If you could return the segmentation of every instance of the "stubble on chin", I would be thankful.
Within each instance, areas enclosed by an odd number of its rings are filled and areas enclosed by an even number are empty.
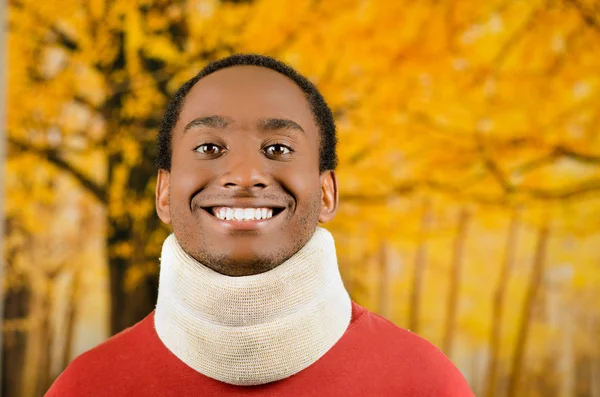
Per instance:
[[[300,233],[293,235],[289,241],[283,243],[278,247],[274,247],[252,258],[238,259],[224,252],[219,252],[210,246],[210,231],[203,230],[199,224],[191,225],[186,219],[190,220],[194,217],[185,217],[182,209],[175,206],[171,208],[172,225],[173,231],[179,243],[185,252],[201,264],[221,274],[231,276],[243,276],[263,273],[273,269],[285,262],[295,254],[310,240],[317,226],[321,202],[320,193],[312,198],[308,214],[297,219]],[[277,235],[285,235],[287,231],[281,230]],[[196,206],[194,212],[203,210]],[[294,215],[290,214],[291,222]],[[285,227],[290,227],[289,222]]]

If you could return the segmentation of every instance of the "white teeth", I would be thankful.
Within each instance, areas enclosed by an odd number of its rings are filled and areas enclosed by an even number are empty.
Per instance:
[[[234,212],[234,218],[239,221],[240,219],[241,221],[244,217],[244,210],[242,209],[235,209]]]
[[[269,208],[237,208],[219,207],[214,209],[213,213],[218,219],[225,220],[235,220],[240,221],[255,220],[268,219],[273,216],[273,209]]]

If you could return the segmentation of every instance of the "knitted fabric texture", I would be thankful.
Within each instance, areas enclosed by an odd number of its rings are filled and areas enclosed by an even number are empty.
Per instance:
[[[333,237],[326,229],[319,228],[303,248],[275,269],[261,274],[242,277],[225,276],[206,267],[184,252],[173,234],[164,241],[162,251],[158,298],[155,315],[155,328],[163,344],[183,362],[200,373],[223,382],[236,385],[259,385],[283,379],[299,372],[317,361],[342,337],[351,320],[351,301],[340,276]]]

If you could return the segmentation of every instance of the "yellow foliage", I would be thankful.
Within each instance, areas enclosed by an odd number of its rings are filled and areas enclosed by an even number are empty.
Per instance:
[[[213,0],[143,1],[106,0],[43,2],[24,0],[10,3],[8,43],[8,115],[9,155],[6,180],[9,232],[6,251],[10,253],[12,286],[26,281],[44,286],[45,277],[69,267],[82,239],[98,238],[93,229],[108,230],[104,244],[109,244],[110,267],[116,258],[128,264],[122,285],[129,294],[147,278],[155,277],[160,244],[168,232],[158,224],[153,207],[154,172],[151,155],[156,130],[169,94],[210,61],[234,52],[257,52],[282,58],[317,84],[336,115],[339,137],[340,211],[329,227],[335,234],[341,270],[354,299],[375,310],[386,307],[388,318],[405,327],[418,319],[421,334],[442,345],[452,288],[459,292],[454,340],[462,350],[454,353],[455,358],[475,363],[475,353],[489,348],[492,327],[500,326],[501,343],[493,355],[504,361],[512,360],[523,322],[533,324],[528,331],[528,354],[541,358],[560,335],[549,318],[558,315],[576,322],[590,315],[598,322],[600,281],[598,239],[600,224],[600,106],[600,18],[591,0],[509,2],[497,0],[477,3],[461,0],[431,2],[339,0],[318,2],[262,0],[235,2]],[[529,318],[524,318],[527,292],[532,287],[538,229],[548,226],[551,230],[541,284]],[[519,235],[507,275],[502,273],[509,247],[510,219],[519,212]],[[460,227],[457,214],[464,209],[471,215],[459,261],[454,258]],[[393,267],[387,306],[381,305],[384,266]],[[493,316],[495,293],[504,291],[502,324]],[[96,205],[104,211],[104,226],[83,218]],[[423,277],[420,306],[415,309],[411,299],[420,270]],[[42,262],[43,276],[28,264],[32,256]],[[599,341],[585,337],[574,347],[581,350]],[[385,245],[400,259],[383,259],[380,252]],[[450,281],[458,265],[462,271],[457,285]],[[570,276],[553,280],[565,267]],[[50,243],[62,246],[61,250],[47,250]],[[64,231],[68,244],[56,240]],[[83,217],[75,219],[69,208]],[[575,301],[579,310],[568,310]]]

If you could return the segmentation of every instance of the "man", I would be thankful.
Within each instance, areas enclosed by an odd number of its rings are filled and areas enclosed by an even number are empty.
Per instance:
[[[163,243],[157,309],[140,322],[74,360],[47,393],[54,396],[473,396],[461,374],[439,350],[419,337],[388,322],[351,301],[340,278],[332,235],[316,225],[332,220],[338,207],[338,187],[334,170],[336,166],[336,132],[332,114],[316,87],[289,67],[273,59],[256,55],[236,55],[214,62],[181,87],[169,103],[158,137],[158,177],[156,191],[156,210],[161,220],[172,226],[173,234]]]

